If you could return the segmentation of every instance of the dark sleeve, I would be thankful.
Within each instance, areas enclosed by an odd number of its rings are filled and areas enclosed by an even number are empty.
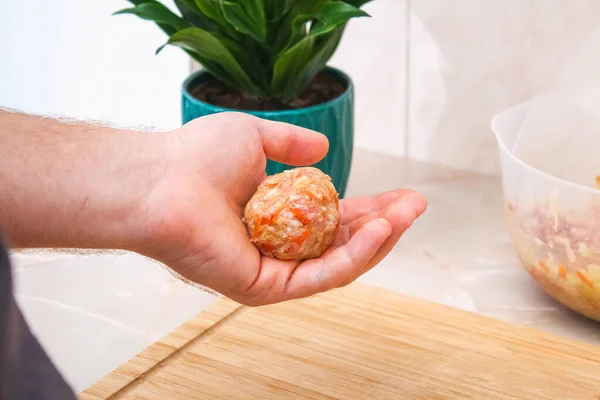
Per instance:
[[[75,394],[54,366],[52,362],[30,330],[13,296],[11,269],[8,253],[0,237],[0,400],[76,400]]]

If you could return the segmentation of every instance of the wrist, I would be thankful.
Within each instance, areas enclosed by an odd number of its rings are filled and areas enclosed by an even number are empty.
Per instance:
[[[147,228],[152,222],[152,215],[147,206],[147,200],[166,173],[167,165],[163,144],[163,133],[154,133],[125,130],[112,131],[102,138],[106,150],[105,157],[99,157],[98,162],[94,169],[101,168],[96,181],[90,181],[87,190],[82,191],[86,197],[81,196],[74,204],[82,204],[80,218],[89,224],[81,233],[87,244],[81,243],[74,247],[92,247],[110,249],[120,249],[136,251],[140,244],[146,240]]]

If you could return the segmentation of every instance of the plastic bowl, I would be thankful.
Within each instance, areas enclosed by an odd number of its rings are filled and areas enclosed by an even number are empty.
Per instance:
[[[590,105],[596,94],[585,97],[561,95],[539,97],[495,115],[492,121],[492,128],[498,141],[501,166],[506,220],[511,241],[523,265],[535,280],[548,294],[567,307],[594,320],[600,321],[600,191],[597,187],[600,181],[600,117]]]

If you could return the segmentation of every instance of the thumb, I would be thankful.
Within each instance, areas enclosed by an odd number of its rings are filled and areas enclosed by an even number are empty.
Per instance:
[[[286,123],[257,118],[257,126],[266,157],[274,161],[296,166],[302,166],[316,163],[323,159],[327,153],[329,148],[329,143],[327,137],[320,133],[311,130]]]

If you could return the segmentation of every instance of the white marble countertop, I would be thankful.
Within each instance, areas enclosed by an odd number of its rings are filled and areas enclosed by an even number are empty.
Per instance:
[[[521,266],[511,247],[504,223],[501,186],[499,177],[480,175],[356,149],[347,196],[371,194],[399,187],[413,187],[425,195],[429,202],[428,210],[405,235],[390,255],[377,267],[363,276],[360,281],[440,303],[543,330],[585,342],[600,344],[600,325],[578,316],[559,305],[543,292]],[[14,254],[17,299],[34,331],[75,390],[82,390],[215,301],[216,297],[177,281],[157,263],[134,254],[78,255],[34,254]]]

